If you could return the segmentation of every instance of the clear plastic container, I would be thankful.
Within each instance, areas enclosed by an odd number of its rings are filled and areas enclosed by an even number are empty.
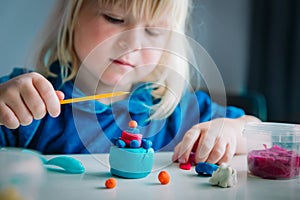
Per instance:
[[[248,151],[247,158],[248,170],[250,174],[263,178],[268,179],[291,179],[299,177],[300,161],[300,125],[296,124],[276,123],[265,122],[261,123],[250,123],[246,124],[243,134],[247,137],[247,145]]]
[[[43,181],[45,173],[43,165],[41,161],[37,156],[31,155],[27,153],[23,153],[21,148],[0,148],[0,199],[11,200],[39,200],[39,189]]]

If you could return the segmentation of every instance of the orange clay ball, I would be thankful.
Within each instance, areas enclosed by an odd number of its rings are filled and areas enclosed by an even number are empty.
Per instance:
[[[131,128],[136,128],[138,125],[136,121],[132,120],[128,123],[128,126]]]
[[[165,185],[169,183],[170,181],[170,176],[168,172],[166,171],[161,171],[158,176],[158,180],[159,180],[161,184]]]
[[[114,178],[110,178],[106,180],[105,183],[106,188],[110,189],[115,187],[117,183],[117,180]]]

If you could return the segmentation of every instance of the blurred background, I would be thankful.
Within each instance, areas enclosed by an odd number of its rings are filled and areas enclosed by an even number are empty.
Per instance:
[[[191,18],[191,30],[190,35],[204,47],[215,62],[222,76],[228,96],[228,103],[242,107],[250,114],[254,114],[258,116],[264,121],[295,123],[300,123],[300,78],[300,59],[299,55],[300,49],[300,1],[296,0],[193,0],[194,6]],[[1,60],[0,75],[6,75],[15,67],[33,68],[30,64],[31,51],[38,32],[45,22],[53,7],[56,0],[0,0],[0,56]]]

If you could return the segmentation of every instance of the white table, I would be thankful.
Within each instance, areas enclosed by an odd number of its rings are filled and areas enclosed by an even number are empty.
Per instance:
[[[179,168],[177,163],[172,163],[171,160],[172,153],[156,153],[153,171],[149,176],[141,179],[127,179],[117,178],[117,186],[113,189],[106,189],[104,185],[106,179],[112,177],[109,171],[108,158],[108,154],[84,155],[71,155],[82,161],[87,171],[83,174],[74,175],[48,171],[45,181],[41,188],[41,200],[84,200],[115,199],[130,200],[137,199],[141,200],[152,199],[170,200],[175,199],[188,200],[199,199],[207,200],[214,199],[219,200],[234,199],[241,200],[245,199],[254,200],[300,199],[300,185],[299,180],[295,179],[291,180],[269,180],[253,177],[247,174],[246,163],[246,156],[235,156],[230,165],[238,170],[238,184],[230,188],[222,188],[215,186],[211,186],[208,181],[209,177],[198,176],[194,169],[186,171]],[[171,177],[171,182],[167,185],[161,185],[157,178],[157,174],[162,170],[168,171]]]

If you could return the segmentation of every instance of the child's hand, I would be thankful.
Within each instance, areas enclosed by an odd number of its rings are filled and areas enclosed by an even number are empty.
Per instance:
[[[0,124],[12,129],[18,128],[21,125],[29,125],[33,119],[40,119],[44,117],[47,112],[53,117],[57,117],[60,113],[60,105],[59,100],[64,98],[64,94],[62,92],[56,91],[48,80],[38,73],[32,72],[33,73],[24,74],[14,78],[0,85]]]
[[[228,162],[234,155],[236,153],[246,153],[246,143],[244,138],[242,138],[242,132],[244,123],[250,119],[252,121],[258,121],[258,119],[251,116],[245,116],[240,118],[236,119],[223,118],[217,119],[207,122],[198,124],[192,127],[184,136],[182,140],[175,148],[173,157],[173,161],[177,160],[181,163],[187,162],[191,152],[195,152],[195,163],[203,162],[216,163],[220,164],[224,162]]]

